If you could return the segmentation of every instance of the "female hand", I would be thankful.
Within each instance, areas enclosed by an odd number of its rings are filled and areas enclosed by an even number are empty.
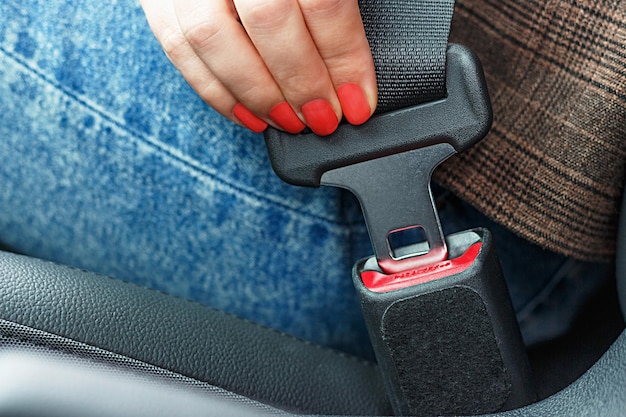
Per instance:
[[[142,6],[152,29],[168,57],[198,94],[211,106],[224,116],[257,132],[263,131],[269,124],[291,133],[300,132],[306,125],[319,135],[330,135],[336,128],[343,115],[352,124],[363,124],[375,110],[377,99],[376,79],[372,57],[362,24],[357,0],[141,0]]]

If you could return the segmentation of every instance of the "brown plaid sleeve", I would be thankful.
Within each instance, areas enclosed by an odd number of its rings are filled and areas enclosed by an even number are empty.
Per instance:
[[[483,62],[494,109],[494,125],[488,137],[473,149],[441,167],[435,175],[436,180],[456,193],[493,219],[526,238],[549,249],[584,260],[609,260],[614,254],[619,204],[624,182],[626,159],[626,2],[619,0],[458,0],[451,40],[470,46]]]

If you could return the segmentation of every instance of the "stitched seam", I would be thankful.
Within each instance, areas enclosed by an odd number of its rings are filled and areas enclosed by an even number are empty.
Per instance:
[[[226,181],[208,170],[199,162],[175,151],[159,141],[132,129],[109,114],[97,108],[96,104],[91,104],[86,100],[66,89],[43,73],[32,67],[18,56],[8,51],[0,45],[0,52],[37,78],[41,81],[50,85],[63,94],[88,110],[98,115],[104,120],[144,145],[152,149],[167,162],[166,157],[190,170],[195,171],[209,178],[235,194],[243,195],[245,197],[253,197],[262,202],[269,203],[275,206],[292,212],[305,217],[326,223],[332,226],[348,227],[359,225],[359,222],[350,222],[338,221],[296,208],[279,200],[269,198],[265,195],[259,193],[254,189],[248,189],[238,184]]]
[[[125,282],[109,276],[104,275],[71,266],[57,264],[56,262],[34,258],[30,258],[23,255],[16,254],[12,256],[24,257],[35,260],[44,264],[52,265],[56,268],[61,267],[98,277],[107,279],[115,282],[119,285],[132,286],[170,297],[188,303],[206,308],[218,313],[252,325],[258,328],[270,331],[292,341],[313,347],[317,349],[348,360],[373,368],[378,367],[375,363],[326,347],[314,343],[283,332],[277,329],[266,326],[241,317],[198,302],[191,300],[156,289],[137,285]]]
[[[0,331],[0,340],[3,339],[25,344],[37,348],[41,348],[94,362],[112,366],[121,366],[133,374],[140,376],[144,373],[159,380],[163,379],[166,383],[183,384],[194,389],[199,389],[201,393],[206,389],[221,396],[227,397],[231,394],[241,396],[241,394],[235,393],[210,383],[181,373],[177,371],[149,363],[138,359],[77,340],[1,318],[1,322],[10,323],[16,326],[44,333],[47,337],[56,338],[78,344],[78,350],[67,347],[57,346],[53,344],[47,344],[43,341],[36,341],[26,336],[13,335],[5,331]],[[282,410],[276,409],[262,402],[255,402],[255,407],[273,412],[277,415],[283,414]],[[111,355],[110,360],[114,363],[108,362],[107,358],[93,357],[98,354]]]

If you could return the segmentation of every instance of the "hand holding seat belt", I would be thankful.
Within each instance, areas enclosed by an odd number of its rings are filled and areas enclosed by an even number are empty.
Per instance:
[[[446,44],[454,1],[360,1],[364,24],[373,50],[379,85],[379,113],[362,126],[342,125],[332,136],[320,137],[310,133],[291,135],[269,129],[265,136],[269,155],[274,169],[282,179],[292,184],[310,186],[331,185],[351,190],[360,201],[376,257],[356,262],[353,278],[390,401],[397,415],[455,415],[489,413],[518,407],[535,400],[524,349],[508,294],[488,231],[480,229],[444,238],[430,189],[432,171],[447,158],[470,147],[485,136],[491,125],[492,112],[481,66],[475,55],[465,47]],[[422,229],[425,241],[397,247],[391,244],[390,236],[412,229]]]

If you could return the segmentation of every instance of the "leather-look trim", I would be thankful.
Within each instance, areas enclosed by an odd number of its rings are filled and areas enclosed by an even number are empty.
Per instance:
[[[227,417],[287,415],[287,413],[211,385],[142,362],[69,339],[0,319],[0,416],[38,416],[55,417],[88,416],[110,417],[131,416],[135,417],[210,416]]]
[[[196,303],[99,275],[19,255],[0,252],[0,318],[87,344],[187,376],[282,409],[317,414],[346,414],[383,415],[391,413],[376,366],[331,350],[325,349]]]

